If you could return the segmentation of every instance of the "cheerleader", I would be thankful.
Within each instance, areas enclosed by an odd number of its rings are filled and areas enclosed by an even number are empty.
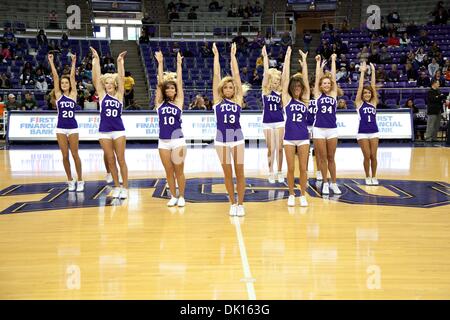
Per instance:
[[[154,53],[158,64],[158,73],[157,78],[158,82],[155,100],[159,121],[159,139],[158,146],[160,157],[166,173],[166,178],[171,194],[171,198],[167,204],[170,208],[176,205],[180,207],[185,207],[185,201],[184,197],[185,191],[185,184],[184,165],[187,149],[181,126],[182,122],[181,118],[184,101],[184,96],[182,80],[182,58],[180,53],[177,54],[177,70],[176,74],[163,72],[163,53],[161,51]],[[176,197],[176,184],[178,184],[179,192],[179,197]]]
[[[93,56],[92,65],[92,76],[94,86],[99,96],[100,110],[99,140],[107,160],[108,166],[114,182],[115,187],[112,194],[113,198],[127,199],[128,195],[128,170],[125,158],[126,139],[125,130],[121,116],[123,108],[124,90],[124,59],[126,51],[120,53],[117,59],[118,73],[113,74],[109,73],[101,75],[100,66],[100,59],[97,52],[94,48],[90,47]],[[116,164],[116,159],[119,165],[123,183],[122,188],[120,185],[118,171]]]
[[[376,85],[375,68],[373,64],[370,64],[371,72],[371,86],[364,86],[364,76],[368,69],[366,64],[364,61],[360,67],[360,76],[359,85],[355,100],[355,104],[359,117],[359,127],[357,137],[358,144],[360,145],[364,158],[363,164],[366,176],[365,181],[366,185],[378,185],[379,183],[376,177],[377,165],[377,152],[379,140],[379,132],[376,120],[376,107],[378,103],[378,99]],[[372,173],[370,176],[370,170],[371,169]]]
[[[80,192],[84,191],[84,182],[82,178],[82,169],[81,160],[78,153],[79,139],[79,135],[78,124],[75,117],[75,111],[77,108],[77,95],[75,73],[76,56],[72,55],[71,71],[69,76],[65,75],[59,78],[54,62],[54,58],[53,54],[48,54],[48,60],[51,68],[54,84],[54,88],[51,93],[52,98],[56,103],[58,115],[56,134],[59,147],[62,153],[64,167],[68,181],[68,190]],[[72,177],[69,155],[69,148],[72,155],[75,165],[78,181]]]
[[[294,75],[290,77],[290,69],[291,47],[288,47],[285,57],[282,76],[282,102],[286,115],[286,122],[284,140],[284,147],[288,168],[287,178],[288,182],[289,190],[288,206],[295,206],[294,180],[295,164],[295,155],[298,154],[300,177],[300,184],[301,190],[300,205],[304,207],[309,205],[306,198],[307,178],[307,165],[309,153],[309,147],[310,143],[307,125],[308,107],[310,96],[310,91],[307,66],[307,54],[299,50],[301,58],[299,62],[302,68],[302,73]]]
[[[314,90],[314,96],[317,106],[317,112],[313,130],[313,137],[316,154],[318,154],[320,159],[320,169],[323,178],[322,195],[328,195],[330,187],[334,194],[342,194],[336,182],[336,173],[335,154],[337,145],[338,135],[336,119],[337,99],[337,95],[342,95],[342,91],[338,86],[336,82],[336,53],[331,56],[332,64],[330,73],[322,74],[321,67],[321,59],[320,55],[316,55],[316,76]],[[331,176],[331,185],[329,184],[327,175],[328,169]]]
[[[213,46],[214,60],[213,87],[213,99],[214,103],[213,107],[215,114],[217,125],[215,144],[216,151],[220,160],[224,174],[225,185],[229,196],[230,206],[229,214],[232,216],[244,216],[245,212],[243,204],[245,191],[244,158],[245,141],[240,124],[240,117],[243,101],[243,97],[248,88],[246,85],[241,84],[239,69],[236,57],[236,43],[231,44],[231,72],[232,76],[227,76],[221,79],[221,73],[218,50],[214,42]],[[231,160],[233,158],[236,179],[238,199],[236,204],[234,189],[233,176],[233,170]]]
[[[283,153],[283,141],[285,122],[283,109],[281,103],[281,72],[275,68],[269,68],[269,61],[265,45],[262,49],[262,53],[264,65],[264,74],[262,84],[263,119],[263,130],[268,150],[268,155],[269,175],[268,179],[270,183],[275,183],[275,178],[277,178],[279,183],[284,183],[284,178],[282,173]],[[278,169],[277,176],[275,176],[273,167],[275,158],[277,158],[277,165]]]

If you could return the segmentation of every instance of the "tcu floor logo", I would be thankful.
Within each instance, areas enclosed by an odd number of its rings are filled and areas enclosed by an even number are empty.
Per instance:
[[[380,180],[380,186],[370,188],[374,193],[364,190],[363,180],[353,179],[339,179],[338,182],[342,191],[342,195],[336,196],[330,195],[329,199],[352,204],[428,208],[450,204],[450,184],[442,182],[426,181],[394,180]],[[109,195],[112,187],[105,185],[105,181],[90,181],[85,183],[85,189],[84,193],[68,192],[66,183],[45,183],[13,185],[0,191],[0,198],[21,195],[46,194],[40,201],[17,202],[0,212],[0,214],[10,214],[15,213],[90,207],[98,207],[121,204],[120,200],[113,200]],[[185,198],[187,202],[200,203],[228,202],[228,198],[224,191],[223,178],[194,178],[186,180],[186,189]],[[266,179],[254,178],[246,178],[247,183],[245,199],[246,202],[267,202],[287,199],[289,195],[287,184],[269,184]],[[144,198],[140,201],[152,201],[152,198],[169,198],[165,179],[139,179],[130,181],[129,188],[149,189],[148,198]],[[307,192],[312,197],[320,198],[321,182],[310,178]],[[387,189],[388,196],[376,194],[379,188]],[[296,195],[300,195],[299,190],[295,189]],[[221,192],[216,190],[221,187]]]

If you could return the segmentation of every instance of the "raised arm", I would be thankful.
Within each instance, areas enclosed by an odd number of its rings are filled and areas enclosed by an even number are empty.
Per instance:
[[[378,97],[376,83],[376,74],[375,67],[373,63],[370,63],[371,71],[371,86],[374,93],[374,98],[373,96],[374,101],[374,105],[377,106],[378,104]]]
[[[56,99],[59,99],[61,95],[61,92],[59,83],[59,77],[58,73],[54,64],[54,58],[53,54],[48,54],[48,59],[52,74],[54,86],[54,91]]]
[[[220,67],[219,54],[215,43],[213,43],[213,47],[212,48],[214,56],[214,60],[213,81],[213,102],[214,104],[220,101],[220,97],[218,93],[218,88],[221,78],[221,72]]]
[[[262,85],[263,88],[267,86],[268,84],[268,75],[269,65],[269,61],[266,49],[266,46],[263,46],[262,51],[263,61],[264,69]]]
[[[232,43],[231,48],[230,56],[231,72],[233,78],[236,84],[235,92],[235,96],[238,104],[242,106],[243,104],[243,96],[242,85],[239,70],[238,63],[236,57],[236,43]]]
[[[308,73],[307,62],[307,58],[308,52],[305,53],[301,50],[299,50],[299,55],[300,53],[301,58],[299,62],[302,67],[302,76],[305,87],[303,91],[301,99],[308,104],[310,99],[310,89]]]
[[[320,55],[316,55],[315,59],[316,61],[316,69],[315,78],[314,93],[313,91],[314,97],[315,99],[319,98],[320,95],[319,82],[322,75],[321,61],[321,57]]]
[[[162,87],[161,86],[163,82],[163,55],[161,51],[157,51],[155,54],[155,57],[158,63],[157,76],[157,81],[156,94],[155,99],[156,107],[158,107],[163,101]]]
[[[184,99],[183,83],[182,78],[182,61],[183,57],[181,56],[180,52],[178,52],[177,57],[177,98],[176,105],[181,109],[183,109]]]
[[[102,99],[105,95],[105,91],[102,84],[100,80],[101,74],[100,59],[97,52],[94,48],[90,47],[92,54],[93,59],[92,60],[92,78],[93,84],[97,92],[100,99]]]
[[[290,65],[291,53],[292,51],[290,46],[289,45],[286,51],[281,80],[282,92],[282,103],[284,107],[289,101],[291,97],[289,94],[288,90],[290,77]]]
[[[127,53],[127,51],[122,51],[119,55],[117,59],[118,80],[118,82],[117,95],[123,99],[123,98],[125,90],[124,87],[125,69],[124,64],[124,60]]]
[[[359,84],[355,99],[355,104],[356,108],[359,108],[360,107],[363,100],[362,94],[363,92],[364,82],[365,78],[365,74],[367,70],[367,66],[365,61],[364,60],[361,64],[360,69],[360,75]]]
[[[76,55],[72,55],[71,58],[72,60],[70,76],[70,81],[72,90],[70,94],[72,99],[76,100],[77,95],[76,84],[75,72],[76,68]]]
[[[337,56],[336,54],[332,54],[331,57],[331,80],[333,88],[333,89],[330,93],[332,97],[336,98],[337,96],[337,91],[336,72],[336,60]]]

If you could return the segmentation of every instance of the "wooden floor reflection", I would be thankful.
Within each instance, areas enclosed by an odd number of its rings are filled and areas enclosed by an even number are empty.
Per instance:
[[[185,208],[166,208],[166,199],[154,197],[154,188],[130,188],[130,198],[123,203],[82,208],[5,213],[6,209],[17,203],[39,201],[49,194],[43,192],[18,195],[11,192],[0,197],[0,251],[0,299],[319,299],[450,299],[450,289],[449,148],[380,148],[379,178],[400,181],[410,180],[411,185],[425,181],[440,182],[434,186],[424,184],[423,194],[412,196],[423,199],[433,192],[441,197],[440,204],[429,207],[349,203],[309,195],[309,208],[287,208],[287,199],[271,198],[265,202],[249,201],[245,205],[247,215],[243,218],[229,218],[228,204],[223,202],[188,202]],[[0,190],[16,185],[64,182],[61,158],[58,150],[1,150],[0,155]],[[156,150],[127,150],[131,179],[165,178]],[[221,178],[220,166],[212,148],[189,153],[186,162],[187,178],[208,177]],[[359,148],[338,148],[337,158],[338,178],[363,179],[361,158]],[[101,151],[96,149],[81,150],[86,180],[101,180],[104,176]],[[265,149],[246,150],[246,172],[248,177],[265,179]],[[360,185],[360,189],[376,197],[397,197],[396,190],[387,186],[369,187]],[[212,193],[223,193],[223,187],[215,184]]]

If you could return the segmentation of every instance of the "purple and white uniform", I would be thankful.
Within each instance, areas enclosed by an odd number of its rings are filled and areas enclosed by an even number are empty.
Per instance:
[[[318,109],[315,99],[311,99],[308,106],[308,111],[307,122],[308,130],[312,130],[315,120],[317,111]]]
[[[285,129],[284,141],[284,145],[293,145],[298,146],[306,144],[309,144],[309,135],[307,127],[308,109],[307,105],[301,101],[291,98],[289,102],[285,107],[286,116]]]
[[[284,112],[282,106],[280,93],[275,91],[271,91],[271,93],[267,95],[262,94],[263,110],[263,129],[271,129],[280,128],[285,126],[284,121],[285,121],[284,116]]]
[[[170,102],[164,102],[158,107],[157,111],[159,120],[159,138],[158,149],[166,149],[170,150],[186,145],[184,137],[182,131],[182,118],[181,120],[182,111],[179,107],[174,104]]]
[[[235,146],[241,144],[245,142],[243,134],[241,128],[240,124],[240,120],[241,106],[240,106],[234,102],[227,99],[223,99],[222,101],[213,106],[216,118],[217,127],[215,143],[216,145],[220,145]]]
[[[100,124],[99,126],[100,138],[111,139],[116,139],[122,136],[125,136],[125,130],[121,116],[123,107],[123,103],[116,98],[107,94],[100,101]]]
[[[322,94],[316,99],[317,111],[314,123],[313,134],[314,139],[330,139],[338,137],[337,124],[336,116],[337,104],[337,99],[332,97],[325,94]]]
[[[56,101],[57,110],[58,114],[57,129],[78,129],[78,124],[75,118],[75,112],[77,104],[74,100],[64,95],[60,95],[62,96]]]
[[[367,102],[363,102],[361,106],[358,110],[359,120],[359,127],[358,131],[357,140],[361,139],[365,139],[377,138],[379,137],[378,133],[379,131],[376,120],[376,107],[371,104]]]

